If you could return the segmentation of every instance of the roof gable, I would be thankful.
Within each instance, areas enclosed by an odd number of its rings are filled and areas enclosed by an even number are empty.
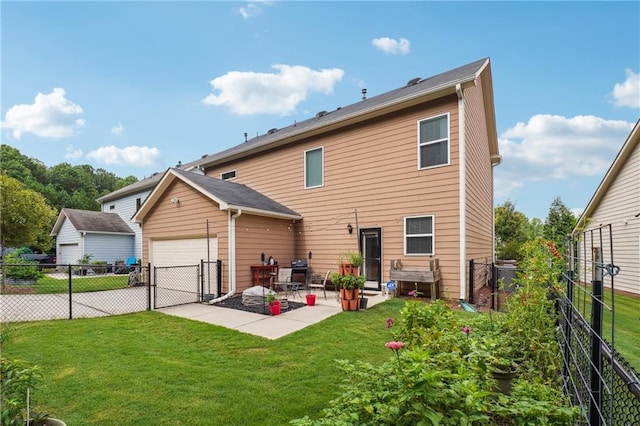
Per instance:
[[[294,211],[264,195],[244,185],[194,173],[174,168],[169,168],[159,183],[145,201],[133,218],[137,222],[142,222],[144,218],[151,210],[154,204],[160,199],[171,183],[178,179],[184,183],[219,205],[220,210],[242,210],[248,213],[263,216],[297,220],[302,219],[301,215]]]
[[[591,217],[621,171],[623,167],[640,142],[640,120],[638,120],[604,177],[585,209],[578,220],[574,232],[586,225],[587,218]]]
[[[107,233],[114,234],[135,235],[131,229],[118,214],[111,213],[63,208],[58,217],[51,233],[52,236],[56,236],[59,232],[65,219],[69,220],[72,225],[78,232],[95,233]]]

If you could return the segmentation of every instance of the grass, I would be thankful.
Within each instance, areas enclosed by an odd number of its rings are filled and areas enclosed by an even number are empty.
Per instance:
[[[110,290],[127,288],[128,284],[128,274],[111,276],[109,275],[102,275],[87,277],[72,277],[72,288],[74,293]],[[58,279],[47,276],[39,278],[35,287],[37,295],[38,294],[68,293],[68,278],[62,279]],[[15,290],[25,290],[25,285],[4,285],[3,292],[10,293]]]
[[[604,294],[603,323],[603,338],[609,343],[613,342],[615,348],[636,371],[640,371],[640,352],[637,351],[640,346],[640,333],[637,332],[640,318],[640,298],[635,297],[620,293],[615,293],[615,297],[612,300],[612,294],[610,290],[605,289]],[[574,304],[588,322],[590,320],[591,300],[587,293],[591,292],[590,285],[574,291]],[[612,326],[612,316],[613,318],[613,329]]]
[[[387,317],[397,317],[405,301],[391,299],[364,312],[343,312],[319,323],[274,341],[208,324],[151,312],[103,318],[53,321],[17,324],[2,348],[2,357],[19,358],[40,366],[45,376],[45,385],[33,394],[35,406],[70,424],[152,424],[156,425],[205,424],[232,425],[283,425],[292,419],[308,415],[318,417],[322,408],[339,393],[342,378],[334,363],[336,359],[364,360],[377,363],[391,356],[384,344],[391,336],[384,326]]]

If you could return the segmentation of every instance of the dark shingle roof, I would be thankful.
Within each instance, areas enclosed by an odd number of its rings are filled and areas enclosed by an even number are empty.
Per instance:
[[[133,235],[134,233],[131,229],[117,213],[108,213],[93,211],[82,210],[63,208],[60,215],[65,215],[77,231],[84,232],[114,233],[129,234]]]
[[[194,173],[174,168],[169,170],[187,181],[206,195],[209,195],[235,208],[244,208],[286,215],[298,216],[302,218],[298,213],[254,190],[244,185]]]
[[[348,118],[360,115],[383,108],[390,105],[400,103],[408,99],[439,91],[443,89],[453,87],[457,84],[474,80],[486,65],[490,59],[484,58],[474,62],[428,78],[409,80],[415,84],[408,83],[404,86],[387,92],[332,111],[322,111],[312,118],[278,129],[273,129],[265,134],[257,136],[221,152],[201,158],[198,162],[204,167],[233,156],[275,143],[287,137],[330,124],[339,122]]]

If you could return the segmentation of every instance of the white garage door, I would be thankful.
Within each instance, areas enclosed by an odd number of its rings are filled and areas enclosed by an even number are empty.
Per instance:
[[[197,239],[159,240],[153,241],[151,249],[151,262],[152,266],[159,267],[193,265],[199,265],[201,260],[207,260],[207,238],[201,238]],[[218,259],[217,238],[209,238],[209,257],[212,262]]]
[[[81,256],[78,242],[73,244],[60,244],[58,250],[56,262],[59,264],[77,264]]]

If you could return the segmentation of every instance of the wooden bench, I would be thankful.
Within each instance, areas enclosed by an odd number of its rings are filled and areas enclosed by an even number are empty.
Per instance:
[[[401,267],[401,263],[391,260],[389,273],[390,279],[398,282],[398,290],[400,294],[402,291],[402,285],[399,283],[406,282],[413,283],[417,286],[418,283],[430,284],[430,295],[432,301],[440,297],[440,291],[439,287],[440,277],[439,261],[436,257],[429,260],[429,265],[426,267]]]

